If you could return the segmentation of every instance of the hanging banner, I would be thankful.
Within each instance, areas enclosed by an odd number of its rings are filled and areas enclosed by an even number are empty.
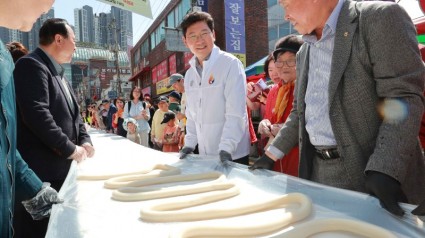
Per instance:
[[[169,60],[169,74],[171,75],[177,72],[176,68],[177,64],[176,63],[176,54],[174,54],[170,56],[168,62]]]
[[[169,82],[169,77],[166,78],[157,82],[156,85],[156,94],[159,95],[175,90],[172,87],[168,88]]]
[[[116,7],[136,13],[149,18],[153,19],[151,8],[149,0],[96,0]]]
[[[246,68],[246,57],[245,34],[245,30],[244,7],[244,0],[225,0],[225,24],[226,46],[226,51],[233,54],[239,58]]]
[[[202,11],[204,12],[208,12],[208,0],[196,0],[196,6],[201,7]]]

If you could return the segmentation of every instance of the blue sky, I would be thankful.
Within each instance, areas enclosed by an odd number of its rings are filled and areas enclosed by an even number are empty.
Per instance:
[[[105,4],[101,2],[94,0],[56,0],[53,6],[55,11],[55,17],[62,18],[66,19],[70,24],[74,25],[74,8],[80,8],[85,5],[88,5],[92,7],[94,13],[105,12],[110,12],[110,5]],[[149,27],[152,24],[153,20],[137,14],[133,14],[133,43],[135,44],[143,34]],[[159,15],[164,8],[171,0],[150,0],[152,12],[154,19]]]

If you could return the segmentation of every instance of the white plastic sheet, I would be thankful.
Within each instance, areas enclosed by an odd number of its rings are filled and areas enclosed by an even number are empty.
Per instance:
[[[66,200],[63,204],[55,205],[52,212],[46,237],[50,238],[109,237],[167,237],[182,226],[191,223],[151,223],[143,222],[139,217],[139,210],[143,206],[163,201],[162,199],[137,202],[119,202],[111,199],[112,190],[103,188],[104,181],[76,181],[77,174],[94,174],[128,172],[140,170],[148,165],[166,163],[180,168],[183,174],[191,174],[217,170],[225,174],[228,180],[235,182],[241,189],[241,194],[225,201],[203,205],[210,207],[237,204],[243,201],[253,201],[273,197],[292,192],[300,192],[310,197],[314,205],[314,211],[306,221],[321,218],[348,218],[364,221],[387,229],[392,232],[398,237],[425,237],[425,228],[421,220],[409,213],[415,207],[408,204],[401,205],[407,214],[402,218],[395,217],[380,207],[378,200],[365,194],[325,186],[289,176],[269,171],[249,171],[246,166],[236,164],[227,168],[221,166],[217,158],[201,158],[197,156],[190,156],[186,159],[180,161],[176,154],[168,154],[152,150],[138,145],[120,137],[95,131],[90,131],[96,150],[96,156],[79,164],[74,163],[59,194]],[[278,210],[231,218],[201,221],[198,223],[230,224],[236,225],[248,222],[262,221],[268,217],[278,216]],[[338,232],[332,233],[315,235],[314,237],[354,237],[350,234]],[[266,237],[277,237],[285,231],[283,229],[273,234]]]

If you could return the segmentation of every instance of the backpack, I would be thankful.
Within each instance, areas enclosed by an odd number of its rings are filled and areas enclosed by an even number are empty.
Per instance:
[[[132,104],[131,105],[131,101],[132,100],[128,101],[128,113],[130,113],[130,109]],[[143,100],[142,103],[143,109],[146,109],[146,104]]]

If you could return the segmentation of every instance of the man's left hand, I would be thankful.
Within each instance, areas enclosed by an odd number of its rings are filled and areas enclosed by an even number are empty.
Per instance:
[[[391,213],[397,216],[403,216],[404,212],[399,205],[398,202],[407,202],[407,199],[401,188],[401,186],[399,182],[393,178],[383,173],[375,171],[368,171],[365,184],[366,187],[366,191],[372,195],[378,198],[380,202],[382,207]]]
[[[91,158],[93,157],[95,153],[95,149],[92,145],[88,143],[85,143],[81,146],[86,150],[87,156],[87,157]]]
[[[231,154],[225,151],[221,150],[219,153],[220,159],[223,164],[227,164],[228,161],[232,161],[232,157]]]
[[[56,190],[50,187],[50,183],[43,183],[42,189],[40,190],[34,198],[27,200],[23,201],[22,203],[27,211],[31,215],[34,220],[41,220],[50,216],[51,210],[53,204],[63,203],[63,199],[60,198]]]

